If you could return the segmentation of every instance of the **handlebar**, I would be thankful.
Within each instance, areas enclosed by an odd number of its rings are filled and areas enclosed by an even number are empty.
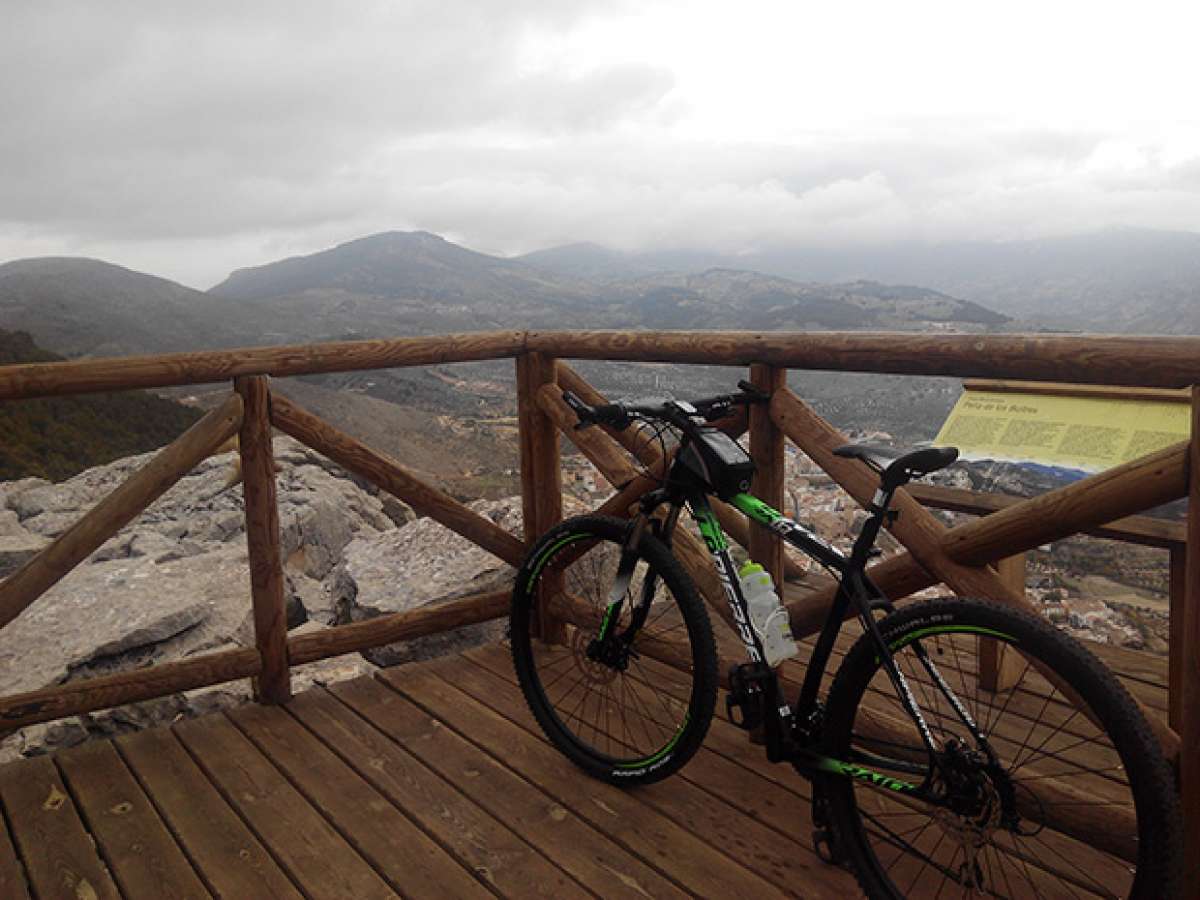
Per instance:
[[[579,420],[575,428],[582,429],[597,424],[620,430],[627,428],[635,418],[657,419],[685,429],[694,426],[696,417],[712,422],[724,418],[737,406],[770,401],[770,395],[746,381],[738,381],[739,392],[702,399],[689,402],[665,399],[590,405],[569,390],[563,392],[563,400],[576,414]]]

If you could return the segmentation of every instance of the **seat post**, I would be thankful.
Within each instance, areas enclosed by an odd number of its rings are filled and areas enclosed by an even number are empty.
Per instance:
[[[895,488],[889,488],[881,481],[881,486],[876,490],[871,503],[867,508],[868,515],[854,543],[849,560],[849,571],[861,571],[865,568],[872,548],[877,540],[880,530],[889,514]]]

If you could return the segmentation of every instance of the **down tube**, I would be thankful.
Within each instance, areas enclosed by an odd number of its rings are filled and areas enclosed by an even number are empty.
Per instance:
[[[752,662],[761,662],[765,660],[764,648],[750,623],[747,604],[735,574],[734,564],[729,552],[728,542],[713,511],[706,498],[701,497],[688,503],[690,510],[711,555],[733,617],[734,624]]]

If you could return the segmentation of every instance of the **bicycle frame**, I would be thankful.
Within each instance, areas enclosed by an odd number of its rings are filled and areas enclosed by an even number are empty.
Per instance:
[[[811,745],[794,744],[786,757],[806,770],[855,778],[889,791],[917,796],[928,802],[940,802],[930,794],[930,779],[939,762],[934,739],[911,691],[871,613],[877,608],[891,610],[891,604],[865,574],[865,566],[879,532],[889,513],[891,492],[879,491],[867,511],[871,513],[848,556],[752,494],[739,492],[729,502],[759,525],[772,531],[791,545],[840,574],[839,587],[810,657],[799,697],[790,708],[785,702],[768,704],[767,716],[776,715],[785,720],[777,727],[785,734],[794,734],[793,722],[810,723],[819,709],[819,689],[834,646],[850,606],[873,639],[888,677],[922,737],[930,762],[924,764],[863,754],[857,762],[824,756]],[[705,491],[685,488],[669,498],[673,509],[668,521],[674,523],[679,505],[686,502],[711,555],[750,662],[766,665],[762,645],[750,623],[748,606],[735,571],[727,541]],[[917,646],[917,656],[975,738],[986,747],[986,739],[923,650]],[[922,776],[919,784],[883,774],[859,762],[870,762],[901,772]],[[767,669],[774,692],[778,690],[773,670]]]

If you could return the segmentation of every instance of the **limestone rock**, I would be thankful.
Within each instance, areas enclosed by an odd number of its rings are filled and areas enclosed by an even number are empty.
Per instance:
[[[10,694],[254,643],[242,487],[228,485],[236,454],[225,453],[202,462],[0,632],[0,685]],[[416,519],[408,506],[353,478],[326,459],[288,438],[275,438],[277,494],[290,626],[309,630],[439,602],[473,592],[508,586],[512,568],[429,519]],[[36,478],[0,484],[0,576],[18,565],[66,529],[154,456],[146,453],[97,467],[56,485]],[[0,757],[54,750],[99,734],[107,736],[247,701],[249,681],[209,688],[23,730],[0,744]],[[454,650],[499,636],[503,623],[491,623],[370,654],[378,662],[397,662]],[[370,673],[375,666],[357,654],[298,668],[294,674],[297,688]],[[521,531],[519,499],[474,504],[477,511],[518,535]]]
[[[199,624],[209,613],[192,589],[193,573],[165,571],[145,556],[137,559],[114,560],[78,568],[0,631],[0,680],[8,693],[24,692],[68,680],[74,670],[105,657],[166,641]]]
[[[16,530],[7,534],[0,530],[0,579],[5,578],[38,552],[50,542],[47,538],[21,530]]]
[[[396,526],[402,526],[416,519],[416,513],[408,504],[389,494],[383,494],[381,497],[382,511]]]
[[[508,588],[514,572],[511,566],[429,518],[421,518],[393,531],[358,538],[345,548],[345,560],[335,576],[332,590],[342,614],[353,622],[374,616],[407,611],[479,592]],[[503,622],[489,622],[365,652],[369,660],[384,666],[445,654],[499,639],[503,633]],[[470,507],[515,535],[521,534],[521,502],[519,497],[496,501],[478,501]]]

